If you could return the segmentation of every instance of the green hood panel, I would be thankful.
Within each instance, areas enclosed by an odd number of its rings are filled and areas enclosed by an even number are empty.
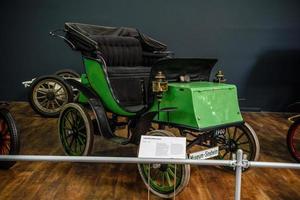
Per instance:
[[[239,108],[236,87],[233,85],[209,82],[192,82],[188,83],[169,83],[169,90],[164,95],[160,105],[161,109],[169,107],[176,107],[177,109],[168,113],[166,112],[160,112],[159,117],[156,118],[157,121],[166,122],[186,126],[197,129],[204,129],[221,125],[235,123],[243,121]],[[153,108],[157,108],[157,101],[154,106]]]

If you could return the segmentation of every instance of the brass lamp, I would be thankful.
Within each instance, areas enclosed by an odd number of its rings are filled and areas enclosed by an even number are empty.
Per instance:
[[[152,91],[157,94],[156,95],[159,101],[160,99],[161,101],[162,95],[162,94],[168,90],[168,83],[166,79],[166,76],[161,72],[163,71],[158,71],[154,78],[154,80],[152,82]]]
[[[223,72],[220,70],[215,74],[215,77],[214,82],[222,83],[226,82],[226,79],[223,77],[225,77]]]

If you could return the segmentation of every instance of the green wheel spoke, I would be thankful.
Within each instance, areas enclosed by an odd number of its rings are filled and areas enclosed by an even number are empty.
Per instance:
[[[162,186],[166,185],[165,184],[165,178],[164,173],[159,174],[161,175],[162,182],[161,185]]]
[[[175,166],[171,164],[169,164],[168,167],[173,169],[175,172]]]
[[[86,134],[81,132],[78,132],[78,135],[82,137],[86,138]]]
[[[71,149],[75,139],[75,137],[72,137],[71,141],[68,145],[70,149]]]
[[[73,127],[73,123],[69,118],[69,114],[65,117],[66,119],[69,123],[71,127]]]
[[[80,146],[84,145],[85,142],[79,137],[77,138],[80,144]]]
[[[67,139],[75,135],[74,134],[73,132],[72,134],[66,135],[65,138]]]
[[[72,129],[67,127],[63,127],[64,130],[70,131],[74,132],[73,131]]]
[[[84,126],[85,128],[85,125],[83,119],[80,117],[79,116],[78,123],[78,128],[77,126],[78,129]]]
[[[86,138],[79,136],[79,137],[81,140],[81,142],[82,140],[84,145],[86,142]]]
[[[166,171],[164,174],[165,174],[166,179],[169,186],[172,186],[172,183],[169,175]]]
[[[76,138],[75,143],[75,149],[74,149],[77,154],[77,149],[78,143]]]
[[[155,171],[151,173],[150,171],[150,173],[154,175],[151,175],[151,179],[156,180],[154,179],[159,178],[160,172],[157,170],[155,170]]]
[[[79,133],[80,131],[85,129],[85,125],[83,125],[79,127],[78,129]]]
[[[169,167],[167,170],[167,173],[170,173],[168,174],[172,177],[170,178],[175,178],[175,174]]]
[[[74,114],[73,110],[72,112],[70,112],[71,117],[73,122],[73,126],[77,125],[76,124],[76,121],[73,114]]]

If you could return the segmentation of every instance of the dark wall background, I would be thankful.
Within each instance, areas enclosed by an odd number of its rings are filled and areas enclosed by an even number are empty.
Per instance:
[[[223,69],[229,82],[237,84],[242,107],[247,109],[277,111],[285,110],[287,105],[299,100],[300,52],[300,0],[252,0],[210,1],[198,0],[194,1],[170,0],[156,0],[152,1],[130,0],[124,1],[108,0],[74,1],[50,0],[36,1],[32,0],[20,1],[10,0],[1,3],[0,12],[0,22],[1,26],[0,37],[0,87],[1,95],[0,100],[26,100],[26,91],[21,84],[22,81],[27,80],[39,75],[50,74],[61,68],[72,68],[78,72],[82,71],[80,54],[71,50],[60,40],[54,40],[47,34],[51,30],[63,27],[64,22],[68,21],[113,26],[124,26],[135,27],[168,45],[170,50],[174,51],[177,57],[215,57],[219,59],[215,69]]]

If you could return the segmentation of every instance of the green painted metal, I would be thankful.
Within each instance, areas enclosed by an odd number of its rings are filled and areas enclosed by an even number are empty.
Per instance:
[[[155,121],[175,124],[197,129],[204,129],[217,126],[239,122],[243,121],[239,108],[236,87],[230,84],[226,84],[209,82],[192,82],[186,83],[179,82],[175,83],[169,83],[169,87],[168,91],[164,93],[160,105],[160,109],[174,107],[176,107],[176,110],[169,112],[160,112],[158,117],[156,116]],[[82,83],[93,89],[100,97],[105,107],[110,111],[116,114],[124,116],[134,116],[136,113],[126,111],[121,107],[112,94],[106,74],[104,70],[104,65],[98,61],[87,58],[83,58],[87,74],[82,76]],[[149,111],[158,111],[158,102],[157,98]],[[86,98],[82,95],[80,98],[80,102],[86,102]]]
[[[91,87],[100,97],[104,106],[112,112],[119,115],[126,116],[131,116],[135,115],[135,113],[129,112],[123,109],[116,100],[113,95],[110,89],[109,83],[107,79],[108,78],[104,70],[104,64],[101,63],[96,60],[91,59],[84,57],[83,60],[85,68],[89,83]]]
[[[86,74],[82,74],[81,77],[81,82],[84,86],[89,87],[91,87],[88,79]],[[78,102],[84,104],[88,103],[88,99],[80,92],[78,100]]]
[[[167,92],[163,94],[163,97],[160,104],[160,109],[171,107],[176,107],[177,109],[168,113],[169,112],[161,112],[154,120],[161,122],[166,122],[186,126],[197,129],[201,129],[239,122],[243,121],[239,108],[236,88],[234,85],[209,82],[191,82],[189,83],[169,83],[169,88]],[[151,110],[157,110],[158,105],[157,100]]]

